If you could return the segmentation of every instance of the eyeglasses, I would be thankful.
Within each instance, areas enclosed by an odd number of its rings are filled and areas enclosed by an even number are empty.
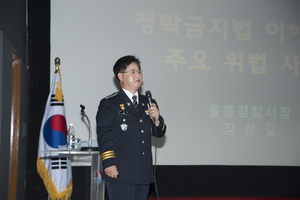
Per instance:
[[[128,71],[120,72],[121,73],[128,73],[133,75],[134,74],[141,74],[144,72],[141,70],[132,70]]]

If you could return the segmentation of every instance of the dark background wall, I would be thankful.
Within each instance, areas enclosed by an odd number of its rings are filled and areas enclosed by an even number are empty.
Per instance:
[[[0,3],[0,30],[3,30],[7,38],[11,43],[22,59],[24,63],[27,63],[27,40],[26,13],[26,1],[22,0],[1,0]]]
[[[22,62],[22,98],[21,115],[26,114],[26,119],[21,116],[22,130],[20,130],[19,158],[18,166],[17,199],[47,199],[47,195],[43,184],[36,171],[35,167],[40,124],[41,123],[44,107],[49,90],[50,46],[50,0],[41,1],[37,0],[0,0],[0,27],[9,42],[21,58]],[[9,148],[1,149],[1,158],[4,168],[1,168],[1,188],[0,193],[1,199],[7,199],[8,193],[8,170]],[[1,140],[1,147],[9,145],[9,136],[10,132],[9,128],[2,132],[2,126],[0,136],[8,136],[8,141]],[[10,115],[1,118],[1,125],[10,126]],[[11,53],[8,62],[5,66],[5,72],[11,70]],[[10,106],[7,102],[3,107],[9,110]],[[10,83],[4,83],[6,91]],[[1,75],[10,77],[8,73]]]
[[[28,137],[27,153],[26,172],[26,178],[25,185],[26,183],[25,199],[40,199],[38,200],[48,199],[48,196],[42,181],[37,173],[36,164],[38,144],[39,135],[41,123],[43,117],[46,101],[49,93],[50,83],[50,0],[45,0],[41,1],[37,0],[28,0],[28,61],[30,77],[29,82],[30,82],[29,93],[30,96],[28,108],[29,107]]]
[[[9,175],[9,164],[10,158],[9,160],[10,144],[10,134],[6,134],[10,132],[10,120],[5,116],[10,116],[11,110],[11,100],[12,94],[11,96],[12,85],[6,83],[11,83],[12,81],[11,71],[11,67],[4,67],[7,66],[11,66],[11,45],[8,40],[4,35],[3,31],[0,31],[0,81],[0,121],[1,119],[0,126],[0,157],[2,162],[0,164],[0,192],[1,196],[7,197]]]
[[[1,46],[2,50],[0,61],[1,63],[1,83],[0,94],[1,102],[0,100],[1,112],[0,152],[1,161],[0,165],[0,193],[1,199],[8,199],[8,190],[10,189],[8,180],[9,176],[10,139],[11,129],[11,115],[10,117],[12,101],[12,54],[13,48],[22,61],[21,68],[21,81],[22,89],[21,87],[20,117],[19,144],[17,148],[19,156],[17,170],[18,168],[17,176],[18,182],[13,183],[15,188],[11,191],[17,190],[16,198],[23,199],[24,195],[25,165],[26,167],[26,137],[28,97],[28,75],[26,67],[27,63],[27,41],[26,12],[26,1],[18,0],[0,0],[0,29],[2,33],[2,38],[4,42],[3,46]]]
[[[22,0],[0,0],[0,30],[3,30],[8,39],[19,54],[28,70],[28,118],[27,133],[21,145],[24,150],[20,152],[19,156],[24,158],[19,161],[19,174],[18,199],[33,199],[46,200],[48,197],[43,184],[36,171],[36,160],[40,125],[43,115],[45,103],[49,92],[50,74],[50,63],[55,61],[50,61],[50,0],[27,0],[28,7],[26,8],[26,1]],[[288,167],[280,166],[276,167],[262,166],[157,166],[157,182],[160,196],[227,196],[231,195],[262,196],[300,196],[299,184],[300,176],[300,167]],[[89,186],[89,171],[88,167],[75,167],[73,170],[73,177],[74,191],[72,199],[87,199],[89,190],[85,188]],[[26,9],[28,10],[28,28],[26,25]],[[155,196],[154,188],[152,186],[150,195]]]

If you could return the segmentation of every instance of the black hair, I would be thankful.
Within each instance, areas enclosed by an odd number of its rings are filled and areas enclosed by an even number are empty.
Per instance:
[[[140,62],[140,60],[136,57],[132,55],[126,55],[128,56],[124,56],[118,59],[113,67],[113,71],[115,75],[115,76],[120,83],[120,81],[118,77],[118,73],[123,72],[125,71],[130,64],[134,62],[138,65],[139,69],[141,69]]]

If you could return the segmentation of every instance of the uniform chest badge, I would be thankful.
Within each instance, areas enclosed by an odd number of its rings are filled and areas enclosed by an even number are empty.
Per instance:
[[[128,127],[129,126],[125,123],[121,124],[120,125],[120,126],[122,130],[122,131],[126,131]]]

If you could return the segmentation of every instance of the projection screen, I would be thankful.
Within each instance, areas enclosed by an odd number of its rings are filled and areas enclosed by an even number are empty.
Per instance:
[[[73,123],[76,131],[76,136],[88,141],[88,129],[80,114],[80,105],[83,104],[91,123],[93,139],[96,139],[96,126],[95,117],[100,100],[118,90],[112,70],[114,64],[119,57],[131,54],[140,58],[144,81],[141,91],[151,90],[153,98],[158,102],[161,114],[165,119],[168,129],[165,137],[157,140],[157,164],[162,165],[263,165],[300,166],[300,105],[299,69],[300,63],[300,1],[286,0],[131,0],[126,1],[82,0],[51,0],[51,70],[51,78],[54,71],[54,58],[59,57],[61,61],[62,85],[68,123]]]

